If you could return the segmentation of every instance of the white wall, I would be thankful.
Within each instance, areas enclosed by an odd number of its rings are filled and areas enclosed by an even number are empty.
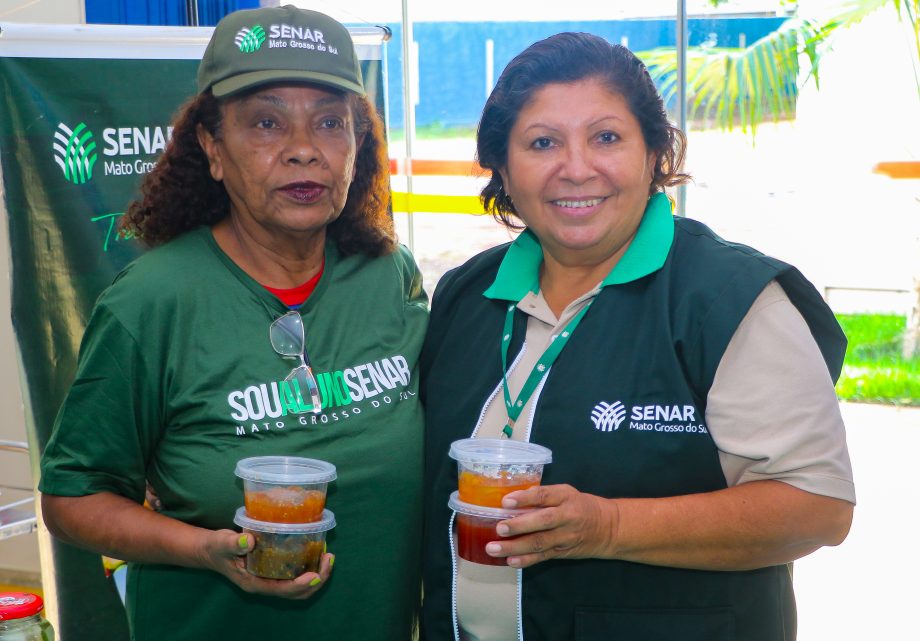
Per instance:
[[[85,23],[85,6],[83,0],[0,0],[0,22],[43,23]]]
[[[7,221],[4,210],[0,207],[0,406],[4,420],[0,422],[0,440],[27,441],[19,383],[19,371],[12,329],[10,307],[10,263]],[[84,0],[0,0],[0,30],[4,23],[16,22],[29,23],[85,23]],[[38,537],[34,533],[0,540],[0,583],[38,585],[40,570]],[[14,453],[0,451],[0,488],[10,486],[31,487],[32,479],[29,462],[25,456]],[[29,492],[1,489],[0,505],[29,496]]]

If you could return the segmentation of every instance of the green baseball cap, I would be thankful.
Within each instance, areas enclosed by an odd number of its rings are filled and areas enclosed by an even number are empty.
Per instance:
[[[319,84],[365,95],[359,60],[349,32],[343,25],[325,14],[288,5],[236,11],[225,16],[215,27],[198,69],[197,78],[199,94],[210,88],[215,96],[224,97],[263,84],[286,81],[301,81]]]

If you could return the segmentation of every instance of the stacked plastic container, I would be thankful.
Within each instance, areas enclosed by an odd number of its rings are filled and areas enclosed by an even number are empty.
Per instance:
[[[471,438],[452,442],[448,455],[458,462],[458,490],[451,494],[447,505],[456,513],[458,555],[465,560],[486,565],[507,565],[504,557],[491,557],[485,551],[486,543],[502,539],[495,531],[498,523],[529,511],[525,509],[505,509],[501,507],[504,496],[514,491],[526,489],[541,483],[544,465],[552,461],[552,453],[548,448],[528,442],[501,439]]]
[[[237,510],[233,521],[246,533],[255,538],[255,546],[246,557],[246,568],[252,575],[276,579],[292,579],[306,572],[318,572],[324,551],[327,532],[336,526],[334,514],[325,508],[327,487],[336,477],[336,467],[330,463],[315,459],[280,456],[266,456],[242,459],[237,464],[234,474],[243,480],[244,505]]]

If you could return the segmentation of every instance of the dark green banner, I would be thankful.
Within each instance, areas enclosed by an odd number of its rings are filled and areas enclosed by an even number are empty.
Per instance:
[[[170,139],[170,121],[181,104],[195,92],[196,59],[156,59],[155,54],[140,60],[129,36],[117,43],[124,55],[110,55],[112,44],[105,43],[106,58],[92,52],[92,26],[81,26],[86,58],[44,57],[47,52],[61,51],[57,30],[49,29],[46,37],[32,35],[31,46],[24,50],[0,41],[0,160],[5,210],[8,219],[12,273],[12,319],[21,360],[27,432],[34,460],[47,442],[56,413],[73,378],[80,339],[96,298],[122,268],[142,251],[138,243],[117,234],[117,222],[128,203],[139,195],[138,186]],[[128,637],[123,608],[111,581],[104,576],[99,556],[54,542],[52,560],[42,558],[43,566],[52,563],[55,585],[44,588],[58,612],[58,637],[64,641],[94,640],[119,641]],[[382,38],[376,46],[360,45],[367,87],[382,113]],[[198,56],[202,53],[210,30],[189,29],[199,41]],[[148,27],[141,49],[146,53],[158,30]],[[86,439],[105,439],[105,434],[87,433]],[[98,27],[109,41],[113,28]],[[7,38],[7,25],[0,25],[0,32]]]

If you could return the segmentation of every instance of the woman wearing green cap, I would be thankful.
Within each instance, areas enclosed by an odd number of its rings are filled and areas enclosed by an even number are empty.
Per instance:
[[[380,121],[364,92],[358,58],[346,28],[326,15],[290,7],[234,12],[217,24],[198,71],[199,93],[178,114],[170,144],[125,216],[124,229],[155,248],[128,267],[100,297],[84,336],[75,382],[62,407],[42,461],[43,516],[51,532],[64,541],[129,561],[127,609],[134,640],[270,639],[408,639],[413,631],[418,603],[422,415],[417,399],[417,360],[427,320],[426,299],[416,262],[396,241],[388,212],[388,163]],[[253,536],[241,536],[232,520],[244,497],[234,470],[239,459],[263,455],[303,456],[333,462],[339,474],[326,499],[337,520],[319,569],[289,580],[261,579],[246,572],[244,557],[254,546]],[[143,508],[147,480],[163,503],[159,512]],[[294,340],[275,341],[282,326]]]

